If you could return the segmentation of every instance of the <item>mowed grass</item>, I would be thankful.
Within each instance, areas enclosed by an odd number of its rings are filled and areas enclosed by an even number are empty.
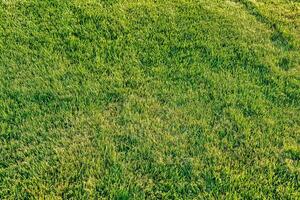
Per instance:
[[[300,29],[299,25],[300,3],[296,0],[127,0],[0,0],[0,199],[229,199],[300,199]]]

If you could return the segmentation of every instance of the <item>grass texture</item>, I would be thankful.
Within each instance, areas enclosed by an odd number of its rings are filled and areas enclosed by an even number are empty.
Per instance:
[[[0,0],[0,199],[300,199],[300,1],[294,0]]]

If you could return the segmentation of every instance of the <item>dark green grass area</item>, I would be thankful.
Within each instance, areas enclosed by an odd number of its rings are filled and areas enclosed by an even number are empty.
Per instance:
[[[300,199],[300,54],[299,1],[284,0],[260,1],[234,0],[230,1],[210,0],[60,0],[0,0],[0,199],[229,199]]]

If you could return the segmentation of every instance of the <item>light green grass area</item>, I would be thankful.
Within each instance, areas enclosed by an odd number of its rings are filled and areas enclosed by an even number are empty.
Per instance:
[[[0,0],[0,199],[253,199],[300,199],[300,1],[294,0],[67,0]]]

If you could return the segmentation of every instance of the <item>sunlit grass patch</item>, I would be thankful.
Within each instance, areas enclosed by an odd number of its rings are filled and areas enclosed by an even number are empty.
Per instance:
[[[299,199],[299,147],[300,113],[299,50],[297,12],[299,8],[298,2],[281,0],[263,1],[234,0],[230,1],[208,1],[176,0],[172,1],[136,0],[85,1],[79,0],[66,1],[50,0],[45,1],[30,0],[26,1],[1,1],[0,6],[0,199],[28,198],[65,199],[89,199],[93,198],[116,199],[215,199],[223,198],[236,199],[264,198],[269,199]]]

